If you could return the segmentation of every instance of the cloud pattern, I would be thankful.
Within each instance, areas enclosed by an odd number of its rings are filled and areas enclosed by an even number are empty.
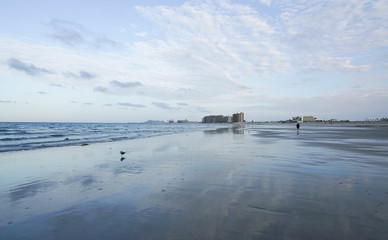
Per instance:
[[[117,105],[127,107],[141,108],[145,108],[147,106],[140,104],[135,104],[123,102],[118,102]]]
[[[68,21],[59,19],[53,19],[47,24],[51,29],[50,37],[68,46],[74,47],[85,46],[90,46],[94,48],[116,48],[119,44],[115,41],[109,38],[100,35],[90,31],[85,28],[80,24],[72,21]]]
[[[137,81],[135,82],[122,82],[115,80],[114,80],[110,82],[110,85],[121,88],[130,88],[135,87],[142,86],[144,85]]]
[[[96,76],[95,74],[85,71],[81,70],[80,72],[79,70],[79,73],[70,72],[68,71],[69,72],[64,72],[63,74],[65,77],[84,80],[89,80],[95,78]]]
[[[350,98],[360,94],[376,93],[371,98],[361,98],[370,104],[388,100],[386,94],[377,91],[387,86],[386,60],[388,41],[386,6],[385,1],[311,1],[259,0],[243,4],[230,1],[188,1],[176,6],[138,6],[135,11],[152,24],[148,29],[142,29],[141,39],[129,40],[117,51],[118,42],[98,33],[92,32],[76,21],[54,19],[47,24],[50,29],[49,36],[67,48],[81,50],[80,54],[69,53],[72,64],[61,65],[59,60],[56,65],[42,64],[43,60],[32,63],[20,60],[20,55],[2,55],[8,68],[22,72],[30,76],[49,77],[59,71],[64,79],[55,79],[55,85],[64,87],[86,87],[93,93],[108,93],[120,107],[145,108],[147,103],[162,110],[188,109],[202,113],[222,109],[250,109],[260,105],[276,107],[280,111],[284,111],[282,104],[295,112],[295,106],[304,102],[310,90],[321,87],[326,91],[309,98],[312,102],[328,104],[343,101],[350,104]],[[83,47],[110,49],[111,53],[98,55],[98,60],[82,54]],[[133,104],[120,100],[129,96],[145,104]],[[377,81],[361,81],[354,84],[354,77],[363,76]],[[47,52],[52,59],[61,59],[64,55]],[[31,54],[27,59],[43,59],[39,56]],[[342,80],[337,75],[347,75]],[[31,50],[40,46],[30,45]],[[297,89],[304,88],[305,94]],[[302,79],[310,79],[301,84]],[[379,77],[374,73],[377,68]],[[351,89],[344,87],[351,84]]]
[[[176,110],[176,108],[172,107],[168,104],[163,102],[152,102],[152,105],[156,106],[155,107],[167,110]]]
[[[9,58],[11,59],[8,59],[7,63],[10,69],[11,68],[20,71],[21,71],[29,75],[34,76],[42,74],[52,74],[52,72],[47,69],[43,68],[36,67],[35,65],[30,63],[26,63],[18,59],[14,58]]]

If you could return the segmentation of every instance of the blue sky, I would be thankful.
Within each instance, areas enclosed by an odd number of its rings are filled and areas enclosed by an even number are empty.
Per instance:
[[[260,0],[230,1],[217,0],[211,1],[35,1],[4,0],[0,12],[0,121],[74,121],[97,122],[138,122],[151,119],[158,120],[180,119],[201,120],[204,115],[218,114],[227,115],[243,111],[247,121],[285,120],[298,115],[313,115],[320,119],[338,119],[361,120],[388,117],[388,0],[363,1],[359,0],[307,1]]]

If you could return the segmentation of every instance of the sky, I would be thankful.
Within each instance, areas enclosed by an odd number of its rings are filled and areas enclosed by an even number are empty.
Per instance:
[[[361,120],[388,117],[388,0],[246,0],[160,1],[134,0],[84,1],[1,0],[0,21],[0,121],[97,122],[140,122],[148,120],[187,120],[200,121],[205,115],[230,115],[237,112],[244,112],[246,121],[267,121],[286,120],[296,116],[312,115],[318,119]]]

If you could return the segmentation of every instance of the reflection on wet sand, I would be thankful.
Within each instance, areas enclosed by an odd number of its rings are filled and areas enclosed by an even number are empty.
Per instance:
[[[41,192],[43,192],[49,190],[49,188],[55,187],[56,183],[52,181],[44,180],[40,180],[38,181],[34,181],[26,183],[23,183],[11,188],[9,191],[9,197],[12,202],[27,198],[30,198],[36,195]]]
[[[294,125],[289,128],[282,126],[249,126],[169,136],[117,143],[107,146],[103,144],[83,147],[80,153],[71,155],[76,161],[61,166],[60,171],[55,165],[43,172],[39,169],[27,176],[38,180],[25,182],[26,175],[7,185],[10,193],[15,192],[13,197],[4,198],[0,192],[0,239],[7,239],[56,239],[86,238],[101,239],[383,239],[388,238],[386,223],[388,218],[387,159],[388,149],[385,144],[387,140],[374,129],[337,129],[303,126],[298,136]],[[117,161],[119,150],[125,150],[128,157],[125,161]],[[49,159],[50,155],[45,149],[38,156]],[[70,154],[63,152],[64,159],[70,159]],[[48,198],[53,198],[50,206]],[[55,164],[64,164],[60,160]]]
[[[133,165],[129,166],[128,165],[124,165],[124,166],[119,167],[113,170],[115,175],[126,174],[141,174],[143,172],[143,168],[140,166]]]
[[[85,176],[74,176],[67,178],[64,182],[65,185],[78,184],[78,183],[82,185],[83,187],[87,187],[92,185],[92,184],[96,182],[96,177],[91,175],[87,175]]]
[[[222,134],[227,133],[240,134],[244,134],[244,132],[245,126],[240,124],[238,125],[231,125],[227,127],[223,128],[219,128],[215,130],[208,130],[202,131],[206,134]]]

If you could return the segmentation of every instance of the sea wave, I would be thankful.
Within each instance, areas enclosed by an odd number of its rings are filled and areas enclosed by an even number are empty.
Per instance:
[[[118,141],[158,136],[163,135],[191,131],[206,130],[218,128],[218,124],[167,124],[160,123],[156,124],[128,123],[11,123],[0,122],[0,152],[30,150],[43,148],[67,146]]]

